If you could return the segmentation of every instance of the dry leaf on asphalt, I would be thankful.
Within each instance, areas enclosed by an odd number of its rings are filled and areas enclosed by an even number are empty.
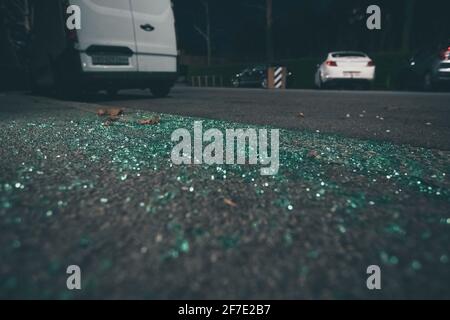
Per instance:
[[[117,117],[123,115],[124,111],[123,109],[119,108],[108,108],[106,109],[98,109],[97,111],[97,115],[100,116],[104,116]]]
[[[232,207],[237,207],[237,204],[233,201],[231,199],[225,198],[224,201],[225,204]]]
[[[115,116],[112,116],[108,118],[103,124],[104,126],[108,126],[113,125],[111,124],[117,121],[119,121],[119,117]]]
[[[319,157],[319,153],[316,150],[312,150],[308,152],[307,157],[310,158],[317,158]]]
[[[141,125],[155,125],[160,123],[160,117],[156,117],[154,118],[141,120],[137,122]]]

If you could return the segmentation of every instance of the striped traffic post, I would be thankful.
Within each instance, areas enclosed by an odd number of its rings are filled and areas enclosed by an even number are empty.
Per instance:
[[[268,70],[268,89],[286,89],[287,71],[288,70],[284,67],[270,67]]]

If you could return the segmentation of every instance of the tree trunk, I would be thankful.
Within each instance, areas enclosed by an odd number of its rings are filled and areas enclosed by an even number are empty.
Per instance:
[[[211,36],[211,32],[210,13],[209,4],[206,0],[204,3],[205,7],[206,19],[206,30],[207,54],[207,62],[208,66],[211,66],[212,60],[212,53]]]
[[[273,36],[272,32],[273,32],[272,28],[273,24],[273,0],[266,0],[266,49],[267,61],[269,64],[273,63],[274,57]]]
[[[19,68],[20,64],[10,33],[9,26],[6,22],[8,11],[6,4],[0,1],[0,45],[3,49],[0,51],[1,59],[0,64],[2,64],[6,67],[13,68]]]
[[[410,50],[411,44],[411,37],[414,18],[415,0],[406,0],[404,21],[402,37],[402,50],[406,52]]]

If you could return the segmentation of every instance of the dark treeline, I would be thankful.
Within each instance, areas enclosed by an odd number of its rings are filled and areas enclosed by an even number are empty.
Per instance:
[[[450,39],[450,1],[440,0],[380,0],[376,1],[362,0],[273,0],[273,33],[275,57],[281,59],[314,56],[333,50],[347,49],[362,50],[372,53],[393,52],[410,52],[426,46],[435,46]],[[187,54],[198,55],[206,55],[205,41],[197,31],[195,27],[205,28],[205,11],[201,1],[209,2],[210,11],[212,52],[213,56],[242,60],[262,59],[265,55],[266,23],[265,0],[174,0],[180,49]],[[366,8],[372,4],[380,5],[382,12],[382,30],[370,31],[366,28]]]
[[[450,1],[446,0],[273,0],[273,50],[276,59],[293,59],[301,57],[316,57],[332,50],[362,50],[371,53],[396,52],[410,53],[424,47],[434,47],[450,39]],[[204,37],[199,30],[207,31],[205,3],[209,4],[211,51],[213,57],[237,61],[246,61],[263,60],[266,56],[266,0],[173,0],[175,10],[179,47],[184,54],[206,56],[208,47]],[[31,21],[27,20],[26,3],[40,5],[38,0],[0,0],[0,65],[8,66],[23,65],[26,58],[26,46],[31,30]],[[379,5],[382,10],[382,30],[370,31],[366,28],[366,8],[373,3]]]

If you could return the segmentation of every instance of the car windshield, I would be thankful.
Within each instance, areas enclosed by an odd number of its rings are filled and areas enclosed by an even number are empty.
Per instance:
[[[333,53],[332,56],[334,58],[354,57],[365,57],[367,56],[363,53],[357,52],[336,52],[338,53]]]

